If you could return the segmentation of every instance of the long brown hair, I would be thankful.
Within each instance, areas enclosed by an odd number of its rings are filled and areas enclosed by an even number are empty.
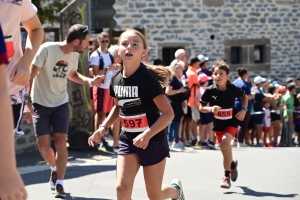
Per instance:
[[[161,66],[157,66],[151,65],[147,63],[143,63],[144,66],[154,74],[161,85],[163,87],[165,87],[169,85],[169,82],[172,77],[172,71],[166,67]],[[118,40],[118,44],[120,44],[120,39],[125,32],[132,32],[138,35],[142,39],[144,50],[145,48],[148,52],[149,51],[149,47],[147,43],[147,41],[144,35],[140,32],[134,29],[130,28],[129,28],[121,34]]]
[[[227,76],[229,73],[229,67],[226,62],[222,61],[218,61],[216,62],[215,62],[212,68],[212,73],[214,73],[215,68],[217,68],[221,70],[224,70],[226,73]],[[229,80],[227,80],[227,84],[231,83],[231,81]]]

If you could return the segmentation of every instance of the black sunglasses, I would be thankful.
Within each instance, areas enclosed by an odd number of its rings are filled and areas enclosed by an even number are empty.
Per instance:
[[[82,33],[86,33],[84,32],[88,31],[88,26],[87,25],[83,26],[85,27],[85,31],[84,29]]]
[[[109,43],[109,40],[102,40],[101,43]]]

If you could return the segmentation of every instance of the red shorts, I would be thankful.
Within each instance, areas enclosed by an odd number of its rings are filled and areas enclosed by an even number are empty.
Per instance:
[[[93,93],[94,107],[95,111],[100,111],[104,113],[109,113],[113,106],[114,98],[109,95],[109,89],[105,89],[93,86]]]
[[[234,138],[237,132],[237,128],[232,126],[230,126],[228,127],[224,130],[221,132],[215,131],[215,136],[216,136],[219,143],[223,142],[222,141],[222,139],[225,133],[227,133],[231,134]]]
[[[264,133],[268,133],[270,131],[270,127],[262,127],[262,129]]]

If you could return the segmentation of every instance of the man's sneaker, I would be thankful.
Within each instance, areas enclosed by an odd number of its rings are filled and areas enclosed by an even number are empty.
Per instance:
[[[51,190],[55,190],[55,185],[57,178],[57,172],[56,171],[52,171],[51,174],[49,182],[49,185]]]
[[[104,140],[102,140],[100,145],[99,150],[110,153],[115,153],[114,148],[108,144],[108,142]]]
[[[16,130],[18,131],[15,131],[15,135],[18,136],[24,136],[25,135],[24,131],[20,130]]]
[[[215,144],[213,142],[209,141],[208,144],[208,148],[213,150],[217,149],[215,147]]]
[[[171,186],[176,189],[179,190],[179,194],[178,198],[172,200],[185,200],[184,194],[183,192],[183,188],[180,180],[178,179],[173,179],[171,183]]]
[[[236,159],[232,162],[235,162],[235,168],[233,169],[231,169],[231,179],[234,183],[237,179],[238,177],[238,172],[237,168],[238,164],[238,160]]]
[[[226,177],[222,178],[220,185],[221,188],[229,189],[231,186],[230,178],[229,177]]]
[[[172,145],[173,148],[176,148],[185,149],[185,145],[183,144],[178,143],[180,142],[176,143],[174,142]]]
[[[56,187],[55,198],[66,198],[66,192],[65,194],[64,189],[62,185],[61,184],[57,184]]]

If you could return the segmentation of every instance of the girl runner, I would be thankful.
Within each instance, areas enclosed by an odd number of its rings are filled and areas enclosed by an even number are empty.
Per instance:
[[[150,200],[155,199],[166,199],[171,198],[181,200],[185,200],[181,183],[177,178],[172,181],[170,186],[166,185],[162,186],[162,182],[166,161],[166,157],[169,157],[169,148],[166,134],[163,130],[171,121],[174,117],[173,110],[164,93],[162,86],[167,86],[172,75],[169,69],[161,67],[152,67],[147,64],[142,63],[142,59],[149,49],[145,37],[139,32],[133,29],[128,29],[119,36],[119,54],[123,61],[123,66],[120,71],[114,74],[111,81],[110,90],[110,95],[115,98],[115,105],[112,109],[109,115],[99,127],[99,129],[89,138],[88,142],[92,147],[95,143],[100,143],[100,139],[105,133],[108,127],[112,125],[116,120],[120,118],[122,126],[117,164],[117,180],[116,187],[118,200],[130,200],[131,196],[134,179],[140,167],[143,166],[144,176],[147,193]]]
[[[229,69],[228,65],[224,61],[216,62],[212,68],[212,76],[215,83],[207,88],[201,98],[200,112],[207,113],[211,112],[214,113],[213,129],[220,144],[220,148],[223,155],[223,162],[225,173],[225,175],[221,182],[221,188],[229,189],[231,186],[230,177],[232,181],[236,181],[238,175],[237,166],[238,163],[237,160],[233,160],[231,142],[237,132],[238,120],[243,120],[245,116],[247,109],[248,100],[243,90],[230,83],[229,78],[230,78]],[[235,98],[242,98],[242,110],[237,113],[233,110],[234,106]],[[209,103],[211,107],[205,106]]]

